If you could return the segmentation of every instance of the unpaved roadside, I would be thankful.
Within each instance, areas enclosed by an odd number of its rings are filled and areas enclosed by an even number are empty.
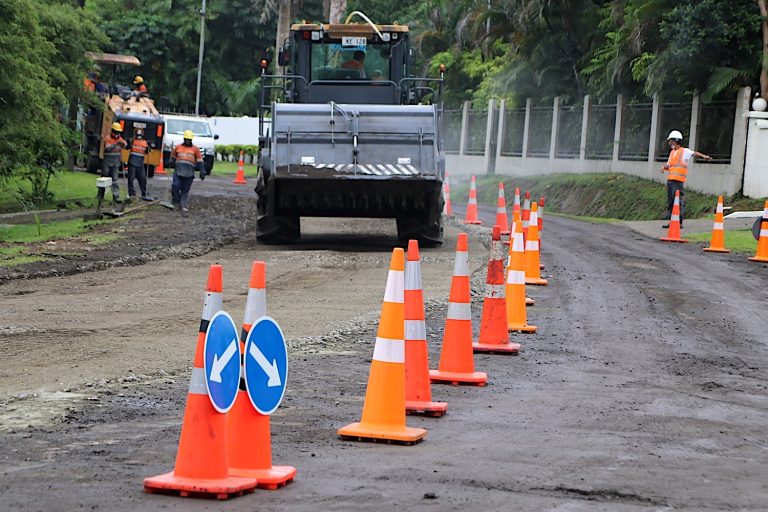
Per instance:
[[[33,328],[40,321],[28,308],[36,299],[54,302],[53,294],[64,294],[48,325],[73,331],[40,339],[32,332],[2,337],[2,357],[55,390],[56,376],[78,371],[90,350],[102,350],[75,381],[132,363],[146,365],[150,377],[175,368],[174,377],[146,382],[110,383],[89,401],[78,402],[61,421],[0,434],[0,499],[9,510],[70,510],[82,508],[118,510],[389,510],[393,509],[627,511],[654,510],[766,510],[768,501],[768,444],[764,435],[768,417],[766,268],[733,256],[713,257],[694,248],[665,245],[612,225],[597,225],[549,217],[542,242],[549,287],[528,289],[537,302],[528,318],[541,329],[536,336],[515,336],[524,346],[520,357],[476,356],[477,368],[490,374],[487,388],[434,386],[435,398],[449,401],[449,414],[441,419],[408,418],[410,424],[429,429],[428,439],[413,448],[339,441],[334,430],[360,416],[393,227],[383,222],[373,237],[350,233],[371,231],[370,222],[352,221],[316,225],[318,232],[341,228],[347,235],[313,236],[300,248],[266,248],[245,240],[202,258],[164,261],[154,265],[5,285],[19,287],[39,284],[35,292],[2,298],[13,306],[13,326]],[[223,503],[142,494],[141,479],[172,468],[187,385],[189,359],[200,308],[201,273],[214,259],[225,264],[225,305],[236,319],[241,315],[249,264],[255,258],[267,260],[269,309],[291,338],[291,375],[285,401],[273,418],[274,462],[298,467],[297,481],[278,492],[264,491]],[[433,367],[439,354],[455,230],[451,231],[443,249],[424,252],[425,284],[430,305],[427,328]],[[485,252],[476,241],[471,248],[474,292],[481,295]],[[30,377],[2,366],[3,390],[29,386]],[[129,287],[131,302],[109,292],[120,282]],[[88,308],[98,306],[108,327],[100,330]],[[73,348],[83,359],[50,362],[48,351],[63,359]],[[154,332],[143,334],[144,316]],[[479,318],[479,296],[472,315]]]

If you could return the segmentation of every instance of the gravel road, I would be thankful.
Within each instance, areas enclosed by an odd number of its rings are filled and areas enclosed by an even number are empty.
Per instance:
[[[547,216],[542,245],[549,287],[527,289],[538,303],[529,309],[529,320],[540,328],[536,335],[513,335],[524,346],[519,357],[476,355],[476,366],[490,375],[486,388],[433,386],[435,398],[449,402],[449,414],[439,419],[409,417],[409,425],[428,428],[427,440],[413,448],[339,441],[335,428],[359,419],[395,227],[391,221],[316,219],[303,224],[307,237],[298,247],[260,246],[248,234],[212,253],[188,259],[169,258],[144,265],[27,281],[10,281],[0,287],[3,315],[0,325],[0,475],[0,501],[7,510],[388,510],[392,509],[614,511],[665,510],[768,510],[768,377],[767,266],[745,262],[741,256],[704,254],[695,246],[666,245],[616,225],[594,224]],[[220,261],[225,267],[225,307],[237,320],[242,314],[249,264],[254,258],[267,261],[268,309],[289,337],[291,373],[285,400],[272,419],[274,463],[295,465],[299,472],[295,482],[278,491],[263,491],[227,502],[201,501],[143,494],[140,479],[172,469],[185,398],[207,264]],[[457,226],[448,227],[444,247],[423,252],[428,338],[433,366],[439,353]],[[488,228],[472,228],[471,261],[475,325],[478,330]],[[492,209],[480,208],[485,222],[492,221]]]

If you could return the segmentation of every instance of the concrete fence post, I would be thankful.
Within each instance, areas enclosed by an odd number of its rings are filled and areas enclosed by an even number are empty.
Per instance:
[[[496,99],[489,99],[488,104],[484,152],[484,166],[486,174],[491,175],[495,173],[495,166],[493,165],[495,160],[495,152],[493,147],[495,140],[495,134],[493,130],[494,126],[494,120],[496,104]]]
[[[700,97],[697,93],[692,99],[691,110],[691,119],[687,146],[692,149],[697,149],[698,139],[698,131],[699,119],[701,111],[701,104]]]
[[[612,158],[613,162],[618,162],[620,155],[620,146],[621,134],[623,126],[623,112],[624,100],[622,94],[618,94],[616,101],[616,111],[613,144],[613,154]]]
[[[504,141],[506,137],[506,99],[502,99],[500,103],[499,112],[498,129],[497,138],[496,153],[497,163],[502,154],[502,149]]]
[[[522,156],[524,160],[527,158],[528,153],[529,139],[531,118],[532,108],[532,99],[527,97],[526,101],[524,122],[523,133]]]
[[[660,123],[661,108],[660,97],[658,94],[654,94],[653,101],[649,139],[648,162],[654,162],[656,158],[656,149],[658,146]]]
[[[739,89],[737,96],[733,130],[733,139],[731,151],[731,164],[738,169],[743,169],[745,164],[747,141],[748,125],[749,121],[748,116],[750,108],[751,98],[751,87],[744,87]],[[742,173],[740,191],[743,187],[743,183],[744,177]]]
[[[553,103],[553,110],[551,132],[549,159],[551,160],[555,159],[558,145],[558,141],[560,113],[560,97],[555,97]]]
[[[587,142],[591,108],[591,99],[590,95],[585,95],[584,100],[582,118],[581,135],[580,139],[579,156],[579,160],[585,160],[586,156]]]
[[[460,136],[460,140],[459,155],[465,155],[467,147],[469,132],[469,116],[471,105],[471,101],[465,101],[463,106],[462,115],[462,119]]]

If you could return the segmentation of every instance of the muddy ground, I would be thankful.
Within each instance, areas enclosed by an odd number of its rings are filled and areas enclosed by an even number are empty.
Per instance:
[[[708,255],[695,246],[666,245],[615,225],[598,225],[548,216],[542,244],[549,286],[528,290],[538,303],[529,309],[529,320],[540,328],[536,335],[513,337],[524,345],[519,357],[476,355],[476,366],[490,375],[486,388],[433,386],[435,398],[449,402],[449,414],[441,419],[409,418],[409,424],[430,430],[425,442],[412,447],[362,444],[338,440],[334,430],[359,418],[391,247],[395,236],[394,221],[317,219],[303,223],[305,238],[297,247],[260,246],[249,233],[205,256],[183,259],[174,256],[142,265],[30,280],[13,280],[0,285],[3,315],[0,321],[0,476],[0,508],[11,510],[390,510],[396,507],[438,510],[768,510],[768,337],[768,268],[735,255]],[[188,383],[207,265],[217,261],[224,265],[225,308],[237,319],[242,316],[250,261],[267,261],[268,309],[289,337],[291,373],[285,400],[273,417],[273,462],[298,467],[297,481],[278,491],[262,491],[227,502],[203,501],[143,494],[140,480],[172,469]],[[431,362],[436,363],[441,339],[457,227],[448,228],[444,247],[422,252]],[[472,228],[471,262],[477,331],[487,254],[482,238],[488,231]]]

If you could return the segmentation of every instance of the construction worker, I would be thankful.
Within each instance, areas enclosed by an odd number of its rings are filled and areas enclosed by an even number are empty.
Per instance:
[[[344,69],[352,69],[360,71],[360,78],[365,79],[366,77],[364,65],[366,56],[365,52],[360,50],[356,50],[353,54],[352,59],[345,62],[340,66]]]
[[[676,192],[680,191],[680,222],[681,228],[683,223],[684,204],[684,185],[686,181],[689,162],[694,156],[709,161],[713,159],[709,156],[682,146],[683,137],[681,131],[673,130],[668,134],[667,141],[671,149],[667,164],[663,166],[661,173],[668,172],[667,185],[667,196],[668,202],[665,220],[670,220]],[[668,228],[670,224],[665,224],[662,228]]]
[[[133,81],[134,87],[134,92],[141,96],[149,96],[148,89],[146,85],[142,76],[136,76]]]
[[[119,177],[119,172],[122,166],[121,155],[122,149],[127,147],[127,143],[122,136],[123,129],[120,123],[116,122],[112,124],[110,133],[104,140],[103,164],[101,176],[112,178],[111,190],[112,194],[113,202],[117,205],[121,204],[120,196]]]
[[[130,153],[128,163],[128,195],[132,200],[135,196],[134,179],[138,180],[139,185],[141,192],[141,199],[147,201],[154,200],[147,193],[147,177],[144,164],[144,159],[149,150],[149,146],[147,142],[144,138],[144,130],[137,127],[134,131],[134,136],[130,146]]]
[[[172,201],[175,207],[180,209],[184,212],[188,212],[188,196],[194,177],[194,171],[199,170],[201,180],[205,180],[205,169],[202,154],[198,148],[191,143],[195,135],[190,129],[183,132],[183,144],[175,146],[172,151],[170,157],[170,165],[175,167],[172,183]]]

